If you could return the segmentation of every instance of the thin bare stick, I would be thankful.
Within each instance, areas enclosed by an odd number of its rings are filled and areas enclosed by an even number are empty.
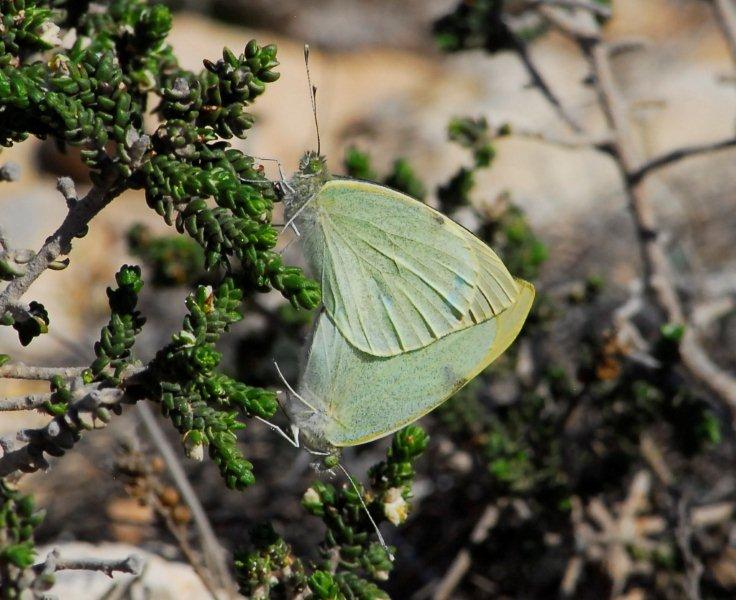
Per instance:
[[[47,393],[31,394],[24,396],[5,398],[0,401],[0,412],[5,412],[29,410],[34,410],[42,407],[52,399],[52,392]]]
[[[136,575],[143,569],[143,561],[139,555],[132,554],[122,559],[97,559],[93,558],[63,559],[60,557],[58,549],[54,549],[47,556],[46,560],[42,563],[36,564],[32,568],[38,575],[51,573],[63,570],[74,570],[97,571],[101,572],[111,578],[114,572],[126,573]]]
[[[145,402],[140,402],[137,407],[142,421],[156,447],[162,456],[172,477],[190,510],[202,544],[204,559],[208,568],[215,576],[219,584],[230,594],[234,594],[235,586],[228,569],[224,551],[216,536],[205,511],[181,464],[167,439],[159,426],[151,409]]]
[[[600,28],[592,14],[580,11],[572,13],[550,5],[546,2],[545,5],[539,7],[538,12],[554,27],[566,35],[576,40],[590,42],[600,40]]]
[[[662,155],[648,160],[641,165],[631,176],[634,181],[644,178],[652,172],[660,168],[665,167],[684,159],[695,156],[712,153],[720,150],[736,146],[736,137],[714,142],[680,148],[673,150]]]
[[[733,415],[736,415],[736,379],[713,362],[703,348],[698,339],[698,334],[691,327],[686,330],[680,345],[681,358],[687,369],[715,394],[726,402]]]
[[[181,526],[177,525],[169,512],[155,495],[150,494],[148,500],[158,515],[162,518],[167,529],[172,535],[176,541],[182,553],[214,600],[221,600],[217,590],[218,582],[212,580],[213,572],[203,567],[202,563],[198,555],[191,546]],[[234,596],[228,591],[229,598]],[[205,562],[207,557],[205,552]]]
[[[539,141],[548,144],[571,149],[589,149],[610,152],[613,142],[613,138],[609,135],[605,135],[596,137],[578,136],[573,136],[569,137],[559,136],[542,131],[521,126],[510,125],[510,130],[509,137],[514,137]]]
[[[602,44],[595,44],[587,50],[594,73],[600,101],[616,140],[616,156],[625,180],[625,188],[629,203],[629,208],[636,225],[644,269],[645,288],[653,291],[656,301],[670,322],[687,324],[683,308],[674,285],[668,258],[661,242],[658,221],[646,194],[644,181],[635,177],[645,163],[630,127],[626,103],[618,91],[611,67],[607,47]],[[712,362],[700,345],[693,327],[687,327],[680,348],[682,360],[687,369],[702,383],[726,403],[732,414],[736,418],[736,379]]]
[[[676,541],[682,557],[685,568],[685,593],[688,600],[701,600],[700,582],[704,569],[703,564],[693,551],[691,542],[693,531],[688,504],[685,498],[680,498],[677,507],[677,525],[675,531]]]
[[[583,133],[583,128],[574,116],[572,116],[551,88],[543,75],[532,58],[526,43],[517,36],[513,34],[511,28],[507,25],[512,37],[514,47],[534,86],[538,88],[541,93],[552,106],[562,120],[576,133]]]
[[[610,8],[597,3],[591,0],[529,0],[528,3],[531,7],[543,5],[562,8],[586,10],[595,15],[605,18],[611,17],[612,13]]]
[[[11,281],[0,295],[0,315],[4,314],[10,303],[19,299],[28,289],[31,285],[60,255],[69,253],[73,240],[102,209],[115,197],[111,190],[116,178],[116,173],[115,169],[109,169],[102,185],[94,185],[86,196],[71,207],[60,227],[49,237],[36,255],[26,266],[25,274]]]
[[[455,589],[466,575],[472,564],[471,557],[471,546],[479,544],[486,540],[491,529],[496,525],[499,515],[499,508],[495,505],[488,505],[475,525],[470,536],[470,544],[462,548],[453,561],[450,567],[437,586],[433,596],[433,600],[447,600],[451,598]]]
[[[736,2],[733,0],[714,0],[713,6],[716,16],[716,20],[722,30],[725,39],[728,45],[731,55],[732,60],[736,67]]]
[[[62,452],[72,448],[79,438],[82,431],[87,429],[100,428],[106,426],[105,412],[126,400],[123,390],[116,388],[101,387],[102,383],[95,383],[73,391],[74,400],[70,404],[65,414],[55,417],[43,428],[23,430],[18,434],[18,439],[27,444],[14,450],[6,439],[0,445],[3,451],[0,457],[0,478],[48,468],[48,463],[42,453],[48,448]]]
[[[6,364],[0,367],[0,378],[38,380],[49,380],[53,377],[58,375],[65,379],[72,379],[80,376],[86,367],[47,367],[29,366],[22,363],[14,363],[12,364]]]

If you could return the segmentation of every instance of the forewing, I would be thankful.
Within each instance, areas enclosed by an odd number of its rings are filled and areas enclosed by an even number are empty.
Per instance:
[[[326,183],[315,200],[317,228],[322,230],[322,248],[314,248],[313,252],[321,255],[321,274],[325,308],[339,329],[352,344],[367,353],[378,356],[389,356],[420,348],[462,327],[476,293],[477,261],[470,249],[468,233],[458,225],[420,202],[385,187],[357,181],[336,180]]]
[[[479,323],[499,315],[515,302],[519,293],[519,287],[501,260],[491,248],[469,232],[464,230],[468,238],[468,242],[477,264],[476,292],[471,302],[466,321],[469,324]]]

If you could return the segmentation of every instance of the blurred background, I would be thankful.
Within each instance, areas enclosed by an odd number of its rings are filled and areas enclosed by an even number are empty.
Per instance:
[[[533,278],[542,298],[526,334],[499,365],[422,423],[433,438],[419,466],[413,513],[404,527],[388,533],[399,559],[387,589],[395,598],[688,597],[696,562],[702,598],[728,598],[736,595],[736,453],[728,410],[709,391],[678,372],[651,373],[616,343],[617,310],[629,301],[641,269],[639,245],[619,170],[609,154],[588,143],[605,133],[605,122],[587,64],[575,43],[553,29],[528,42],[530,57],[586,136],[573,132],[531,80],[527,69],[514,50],[443,53],[437,45],[437,20],[456,9],[455,0],[232,0],[177,3],[171,42],[184,68],[199,70],[203,58],[217,59],[225,45],[239,52],[249,39],[278,44],[281,78],[253,108],[257,123],[241,148],[249,154],[277,159],[292,173],[302,153],[316,146],[302,46],[309,43],[323,150],[334,173],[367,174],[355,165],[369,159],[376,180],[393,175],[396,188],[421,183],[426,201],[450,211],[469,228],[481,228],[515,274]],[[730,137],[736,124],[735,61],[710,2],[698,0],[613,0],[612,16],[601,25],[605,39],[641,42],[643,47],[613,56],[616,82],[630,107],[631,128],[646,157]],[[666,236],[665,245],[687,300],[719,311],[706,328],[708,352],[722,368],[734,370],[736,263],[736,150],[728,148],[674,163],[647,179],[647,196]],[[33,288],[33,297],[47,306],[55,331],[20,351],[13,332],[0,330],[0,347],[30,364],[87,364],[108,311],[105,290],[122,262],[142,263],[150,276],[157,264],[145,240],[174,233],[146,206],[142,193],[127,192],[97,216],[88,236],[76,242],[71,264],[63,274],[47,270]],[[117,446],[132,435],[147,441],[133,409],[104,431],[90,435],[49,473],[30,476],[23,484],[48,511],[40,542],[131,544],[170,558],[178,557],[148,508],[140,507],[111,475]],[[297,452],[256,422],[244,442],[260,483],[243,493],[227,491],[210,462],[185,464],[216,531],[233,547],[246,544],[252,523],[268,519],[305,556],[313,555],[323,527],[300,508],[301,495],[315,477],[306,454]],[[21,164],[21,180],[0,186],[0,221],[24,247],[37,248],[67,212],[54,178],[69,174],[83,187],[86,170],[73,152],[61,155],[53,144],[30,140],[2,152],[2,160]],[[276,357],[290,380],[295,382],[306,317],[279,308],[280,296],[265,296],[226,340],[225,367],[254,385],[278,385],[269,364]],[[155,286],[147,276],[141,304],[149,323],[136,347],[146,361],[180,325],[189,273]],[[510,124],[511,135],[492,136],[495,156],[489,168],[474,168],[468,206],[449,205],[448,194],[436,193],[473,161],[472,146],[448,140],[448,123],[457,118],[484,119],[489,133]],[[163,567],[159,597],[192,598],[204,593],[183,565]],[[360,475],[384,453],[386,441],[346,452],[346,465]],[[656,361],[669,339],[656,328],[657,314],[644,314],[639,325]],[[6,413],[0,419],[0,436],[46,421],[41,415]],[[27,382],[0,381],[0,396],[36,391]],[[285,254],[291,262],[301,262],[296,244]],[[277,167],[264,161],[266,172],[276,180]]]

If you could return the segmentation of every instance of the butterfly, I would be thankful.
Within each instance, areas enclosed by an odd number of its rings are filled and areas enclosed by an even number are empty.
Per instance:
[[[290,402],[286,404],[286,411],[294,427],[296,444],[300,432],[307,448],[318,454],[336,455],[341,447],[363,444],[387,435],[416,420],[438,406],[469,382],[505,351],[518,335],[529,312],[535,295],[534,286],[522,280],[515,280],[519,292],[513,304],[495,317],[449,334],[422,348],[387,357],[380,357],[366,353],[353,345],[344,337],[325,309],[321,311],[314,324],[296,390],[290,388]]]
[[[334,458],[340,447],[358,445],[388,435],[436,408],[494,361],[517,337],[533,303],[534,286],[512,276],[496,253],[472,233],[429,206],[395,190],[369,182],[331,177],[320,151],[315,95],[308,69],[309,48],[304,49],[317,137],[317,152],[306,152],[293,179],[280,186],[287,224],[297,232],[306,259],[322,286],[323,308],[312,326],[296,390],[283,379],[291,394],[285,409],[292,423],[293,440],[275,426],[293,444],[299,446],[298,435],[302,432],[308,449]]]
[[[376,356],[394,356],[422,348],[454,332],[476,325],[499,315],[516,301],[520,288],[495,252],[470,232],[436,210],[402,193],[380,185],[356,180],[330,178],[324,159],[316,153],[310,152],[302,159],[299,170],[284,194],[285,216],[298,233],[305,257],[322,287],[324,310],[346,340],[364,353]]]

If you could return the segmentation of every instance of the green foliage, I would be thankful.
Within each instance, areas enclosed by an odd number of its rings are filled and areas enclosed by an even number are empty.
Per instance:
[[[368,181],[378,181],[379,176],[372,168],[370,156],[364,152],[355,147],[351,146],[346,151],[344,159],[344,167],[348,176],[352,178]]]
[[[531,227],[522,209],[512,204],[508,204],[498,217],[487,221],[479,232],[482,239],[494,242],[493,246],[503,259],[510,272],[519,277],[534,281],[539,275],[540,269],[549,256],[547,247],[537,236]]]
[[[236,551],[234,558],[234,562],[238,584],[241,592],[250,598],[293,598],[304,591],[308,585],[304,565],[293,553],[292,549],[274,530],[270,524],[263,524],[251,530],[251,540],[254,547],[253,551]],[[317,589],[329,589],[329,584],[316,572],[309,578],[310,584],[314,578]],[[331,596],[316,596],[322,598]]]
[[[50,414],[54,416],[60,416],[66,414],[72,399],[72,393],[68,383],[63,378],[58,375],[54,375],[50,381],[50,387],[53,394],[51,400],[44,405],[45,410]]]
[[[239,287],[247,292],[279,289],[296,307],[315,308],[320,298],[318,285],[305,277],[299,268],[287,266],[273,249],[278,235],[269,222],[275,196],[273,187],[254,166],[254,159],[231,147],[228,139],[245,136],[254,119],[246,110],[278,77],[276,47],[250,41],[239,55],[225,48],[219,61],[204,60],[204,69],[197,73],[181,69],[166,41],[171,25],[170,11],[162,5],[148,6],[144,0],[112,0],[103,11],[88,11],[86,3],[2,0],[0,42],[0,144],[9,146],[31,135],[81,147],[83,161],[90,167],[92,180],[112,197],[129,188],[144,189],[148,204],[200,246],[206,269],[240,267]],[[40,304],[35,304],[28,318],[22,320],[3,314],[3,324],[15,326],[24,345],[48,328],[48,317]],[[150,135],[144,128],[144,119],[150,96],[158,97],[158,125]],[[23,265],[8,259],[0,254],[0,277],[13,279],[23,273]],[[77,31],[76,43],[65,51],[59,39],[71,27]],[[200,253],[179,246],[181,259],[190,263],[201,260]],[[150,249],[153,261],[167,250],[159,244]],[[158,271],[155,278],[172,276]]]
[[[495,152],[486,119],[456,118],[451,121],[448,127],[448,136],[450,140],[471,151],[474,158],[474,167],[462,167],[444,184],[438,187],[437,194],[442,210],[450,214],[455,209],[471,204],[470,195],[475,185],[475,171],[490,167]]]
[[[373,170],[370,155],[354,147],[349,147],[346,152],[343,161],[344,168],[349,176],[358,179],[383,183],[387,186],[413,197],[422,202],[426,196],[426,189],[423,183],[416,175],[412,167],[406,159],[400,158],[394,161],[392,169],[383,179]]]
[[[426,189],[422,181],[416,175],[406,159],[400,158],[394,162],[392,170],[384,180],[385,185],[394,189],[405,193],[421,201],[425,200],[426,194]]]
[[[22,580],[23,572],[35,563],[36,551],[34,540],[34,530],[40,525],[44,518],[44,512],[35,510],[33,498],[29,495],[24,495],[0,479],[0,581],[2,585],[2,597],[10,599],[21,598],[24,586]]]
[[[132,249],[152,267],[154,283],[190,282],[197,273],[214,287],[201,286],[186,300],[189,312],[182,329],[146,368],[133,363],[132,346],[145,321],[136,308],[142,284],[140,268],[123,266],[116,276],[118,288],[108,290],[111,316],[94,347],[95,360],[81,382],[119,387],[126,373],[137,372],[133,381],[126,381],[126,393],[133,399],[147,397],[156,400],[181,434],[189,455],[198,457],[206,446],[230,487],[241,488],[253,482],[252,466],[237,449],[236,432],[244,427],[238,416],[269,418],[277,407],[274,393],[235,380],[217,371],[220,355],[213,346],[229,325],[241,319],[240,303],[254,293],[278,289],[295,308],[315,308],[320,302],[319,284],[305,277],[299,268],[288,266],[274,249],[278,235],[270,220],[276,194],[252,158],[230,146],[231,138],[244,138],[255,121],[247,109],[279,77],[275,46],[248,42],[239,54],[225,47],[219,60],[204,60],[200,72],[182,69],[166,40],[173,22],[168,8],[138,0],[111,0],[103,10],[90,10],[87,2],[1,0],[0,64],[0,143],[9,146],[30,136],[54,139],[60,147],[79,146],[93,182],[108,202],[127,189],[143,189],[147,204],[185,237],[153,239],[140,227],[129,234]],[[34,439],[34,451],[60,454],[78,439],[81,425],[70,411],[74,387],[67,381],[54,377],[46,410],[70,428],[62,443]],[[24,320],[7,311],[1,323],[15,327],[24,346],[48,328],[49,318],[43,306],[33,301]],[[7,280],[23,275],[25,256],[10,256],[5,248],[0,256],[0,276]],[[60,38],[73,28],[77,38],[71,48],[63,49]],[[152,111],[158,120],[148,132],[146,113]],[[50,267],[61,268],[67,263],[59,261]]]
[[[215,290],[208,286],[199,286],[186,302],[189,313],[185,318],[182,330],[173,336],[171,343],[160,351],[150,366],[146,385],[151,396],[161,402],[162,410],[182,435],[183,443],[189,456],[201,459],[205,445],[212,459],[217,465],[228,487],[241,490],[255,481],[252,464],[246,460],[238,448],[236,432],[246,427],[237,416],[269,418],[277,411],[275,393],[244,384],[216,371],[221,357],[213,346],[230,325],[242,319],[240,308],[242,292],[229,277]]]
[[[241,593],[254,598],[290,598],[307,587],[314,598],[327,599],[380,599],[389,597],[374,583],[386,580],[393,567],[392,560],[386,549],[375,541],[375,533],[362,502],[377,523],[387,519],[396,526],[406,520],[410,509],[411,489],[414,477],[413,463],[424,451],[428,442],[428,435],[418,426],[409,426],[396,433],[385,460],[373,466],[369,472],[371,483],[370,491],[356,483],[357,490],[347,483],[339,488],[319,481],[314,483],[303,496],[302,505],[309,513],[322,519],[327,529],[321,548],[322,561],[310,570],[294,557],[288,544],[276,534],[270,525],[259,527],[252,534],[253,550],[236,553],[235,564]]]
[[[107,293],[111,314],[108,325],[102,328],[99,341],[95,343],[94,348],[96,359],[90,367],[93,377],[100,377],[108,366],[113,368],[112,380],[118,379],[122,371],[131,362],[131,351],[137,334],[141,331],[145,321],[139,311],[135,310],[138,300],[138,295],[143,285],[140,267],[124,265],[116,274],[117,289],[107,288]]]
[[[476,168],[482,168],[489,167],[495,155],[495,150],[492,143],[492,139],[487,120],[483,117],[476,119],[464,117],[466,118],[455,118],[451,120],[448,126],[448,135],[449,139],[463,147],[472,151],[475,161]]]
[[[483,49],[490,53],[506,50],[518,50],[525,42],[533,40],[546,30],[546,24],[535,19],[528,22],[521,18],[524,12],[530,13],[535,7],[531,4],[526,6],[503,0],[475,0],[471,2],[461,0],[454,11],[438,19],[434,24],[433,31],[436,42],[442,51],[453,52],[475,49]],[[513,29],[509,24],[510,20],[508,14],[510,5],[515,5],[515,17],[519,25]]]
[[[514,47],[513,34],[506,25],[503,19],[504,0],[480,0],[473,2],[459,2],[455,11],[439,19],[434,26],[434,32],[436,40],[441,49],[448,52],[453,52],[476,48],[483,48],[491,52]]]
[[[17,331],[20,343],[26,347],[34,338],[39,336],[48,332],[48,326],[50,322],[48,313],[43,304],[32,300],[29,304],[29,308],[25,319],[19,320],[15,320],[11,318],[13,328]]]

